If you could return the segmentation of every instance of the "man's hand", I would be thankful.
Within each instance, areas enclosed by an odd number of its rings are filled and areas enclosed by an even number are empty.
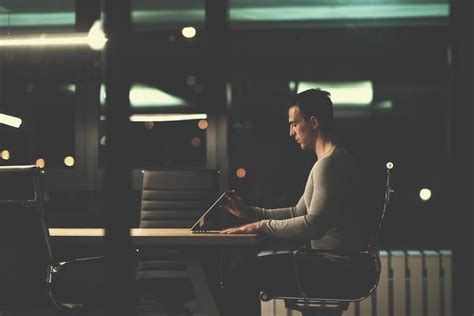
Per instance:
[[[237,217],[246,219],[248,216],[248,207],[246,203],[233,191],[230,191],[225,194],[223,201],[219,204],[226,209],[231,213]]]
[[[258,233],[260,228],[261,223],[260,221],[252,223],[248,224],[247,224],[243,226],[231,228],[226,229],[220,232],[222,234],[253,234]]]

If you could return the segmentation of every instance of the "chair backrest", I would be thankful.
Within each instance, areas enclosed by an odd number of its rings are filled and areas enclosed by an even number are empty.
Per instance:
[[[375,231],[369,245],[369,251],[373,252],[378,251],[378,246],[381,229],[385,215],[390,203],[393,191],[391,187],[391,172],[393,168],[393,163],[389,162],[386,165],[386,178],[385,189],[384,200],[381,212],[376,225]]]
[[[367,248],[368,252],[375,254],[378,252],[379,239],[384,218],[390,203],[393,191],[391,185],[391,174],[393,167],[393,163],[387,161],[386,166],[386,171],[385,178],[383,183],[379,181],[380,182],[374,185],[377,187],[369,187],[369,198],[370,201],[367,207],[374,208],[368,214],[369,218],[367,220],[368,243]],[[381,189],[381,184],[385,184],[383,192]]]
[[[0,252],[1,256],[0,265],[0,306],[9,306],[21,304],[44,302],[48,294],[47,275],[48,266],[52,261],[52,256],[48,230],[44,220],[43,200],[39,169],[35,166],[8,166],[0,168]]]
[[[140,228],[182,228],[191,227],[203,212],[208,208],[210,204],[218,195],[218,171],[214,169],[193,169],[189,170],[183,169],[181,170],[145,170],[143,176],[142,197],[141,201],[140,224]]]

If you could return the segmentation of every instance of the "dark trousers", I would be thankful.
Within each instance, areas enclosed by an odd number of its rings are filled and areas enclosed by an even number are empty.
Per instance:
[[[223,296],[224,296],[222,310],[225,316],[244,315],[252,316],[260,315],[261,308],[260,299],[260,293],[263,285],[272,280],[277,279],[283,284],[291,282],[294,282],[293,268],[290,253],[293,249],[298,249],[303,244],[293,242],[269,240],[256,251],[244,253],[237,249],[227,254],[227,266],[224,283]]]

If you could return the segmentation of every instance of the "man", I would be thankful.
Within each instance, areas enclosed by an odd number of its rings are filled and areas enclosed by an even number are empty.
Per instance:
[[[293,207],[274,209],[266,209],[248,206],[241,198],[234,193],[227,194],[227,198],[222,206],[235,215],[250,221],[247,225],[223,230],[222,234],[247,233],[258,233],[273,237],[290,240],[311,241],[312,248],[327,249],[361,249],[361,243],[359,229],[354,212],[356,208],[356,195],[359,179],[358,170],[353,159],[340,145],[335,142],[333,135],[333,106],[328,92],[317,89],[310,89],[296,95],[290,104],[288,113],[290,129],[290,137],[294,137],[302,150],[315,152],[318,158],[309,175],[304,192],[297,204]]]
[[[294,293],[300,293],[298,279],[295,275],[295,264],[292,249],[282,251],[281,244],[285,245],[310,242],[313,249],[337,249],[358,250],[363,247],[357,223],[359,219],[354,212],[358,210],[357,193],[359,186],[359,174],[354,160],[333,138],[333,106],[328,92],[317,89],[310,89],[296,95],[290,104],[288,112],[290,129],[289,133],[300,146],[302,150],[315,152],[318,158],[309,175],[303,195],[295,206],[275,209],[266,209],[249,206],[235,193],[228,193],[225,200],[221,205],[236,216],[248,220],[249,224],[224,230],[222,234],[249,233],[257,233],[269,236],[270,248],[280,248],[276,251],[261,251],[257,257],[244,259],[229,275],[227,283],[229,315],[260,315],[258,295],[259,289],[281,287]],[[332,291],[331,286],[334,276],[340,275],[337,262],[322,258],[313,266],[309,267],[310,271],[305,277],[307,281],[321,288],[321,292]]]

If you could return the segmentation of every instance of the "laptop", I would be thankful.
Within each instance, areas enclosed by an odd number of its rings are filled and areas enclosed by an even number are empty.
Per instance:
[[[226,191],[213,203],[195,223],[191,228],[191,233],[218,233],[225,228],[224,222],[224,218],[228,213],[226,209],[218,204],[223,200],[225,196],[228,191]]]

